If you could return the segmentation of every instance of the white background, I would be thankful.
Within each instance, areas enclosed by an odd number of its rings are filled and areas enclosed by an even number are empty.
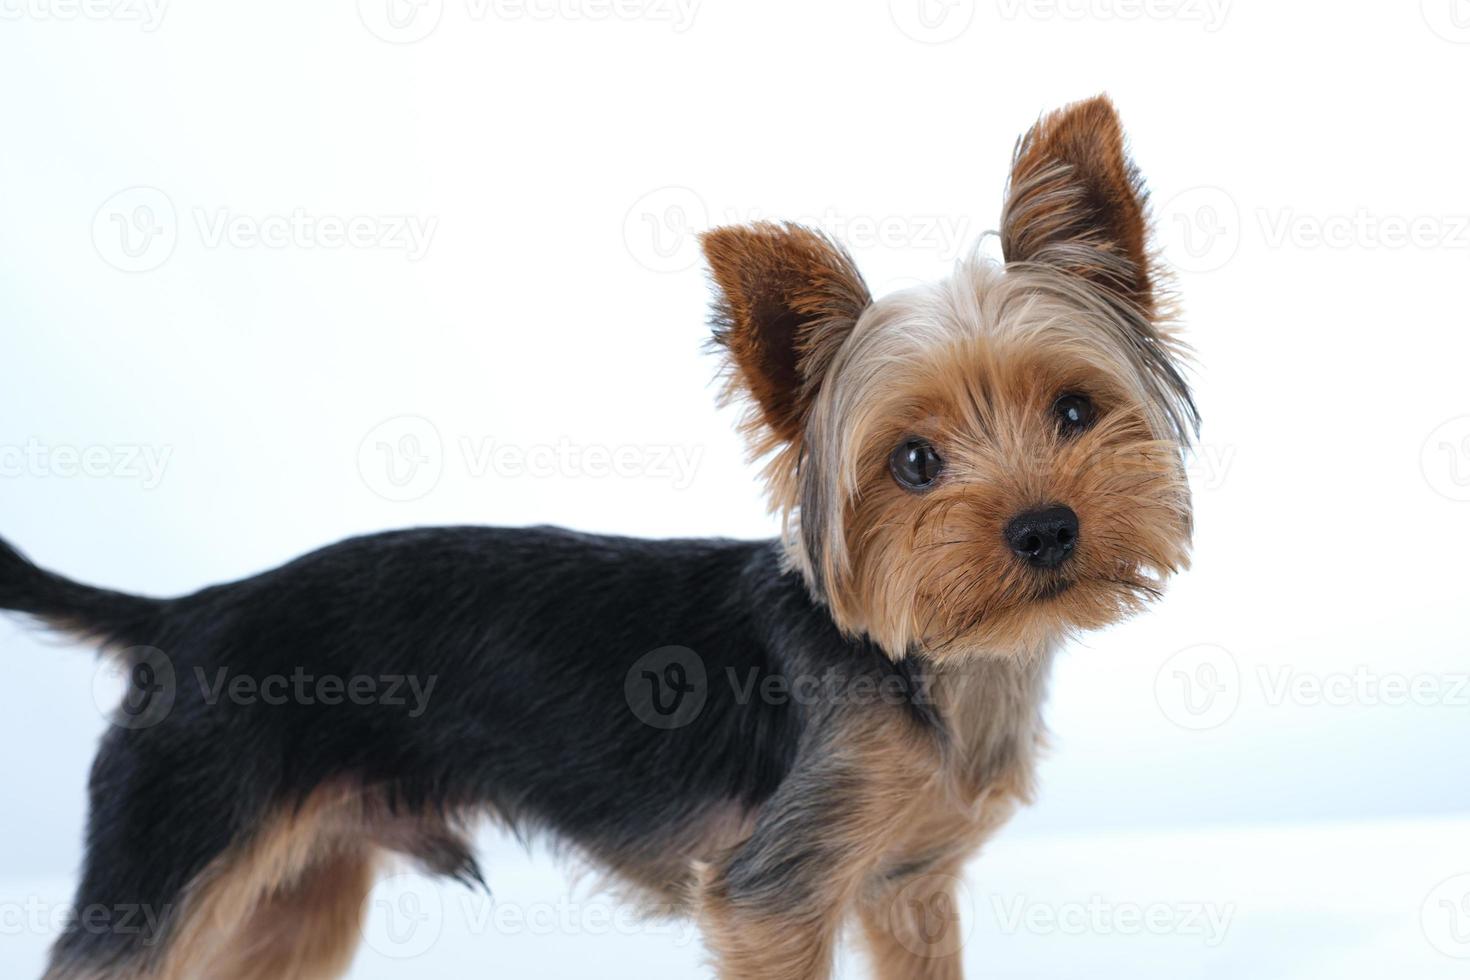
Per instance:
[[[865,0],[861,2],[574,0],[190,4],[0,0],[0,311],[0,532],[47,566],[104,585],[166,595],[251,573],[348,534],[417,523],[548,523],[645,535],[774,533],[727,411],[716,411],[693,230],[758,217],[813,220],[848,242],[875,292],[940,275],[996,220],[1013,139],[1042,111],[1106,89],[1116,99],[1153,192],[1165,254],[1179,267],[1205,430],[1192,470],[1197,498],[1196,564],[1149,615],[1078,643],[1059,662],[1048,717],[1056,735],[1039,802],[1000,837],[970,874],[971,972],[979,976],[1348,977],[1460,975],[1470,954],[1470,693],[1463,551],[1470,542],[1470,342],[1463,285],[1470,268],[1465,97],[1470,73],[1470,3],[1274,3],[1207,0]],[[103,727],[90,655],[7,620],[0,624],[8,699],[0,716],[0,960],[7,975],[35,975],[78,866],[89,755]],[[566,902],[618,903],[568,889],[552,860],[485,838],[496,902],[513,910],[562,903],[542,930],[461,920],[463,891],[400,880],[443,912],[423,950],[365,948],[353,976],[687,976],[701,968],[698,943],[673,928],[590,928]],[[1164,907],[1166,926],[1139,932],[1087,914],[1076,929],[1045,925],[1095,900],[1105,909]],[[1229,915],[1223,935],[1202,935],[1184,923],[1191,903]],[[1017,926],[1007,909],[1041,910]]]

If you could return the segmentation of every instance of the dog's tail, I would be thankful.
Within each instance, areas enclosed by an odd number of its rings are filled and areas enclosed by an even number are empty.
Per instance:
[[[115,646],[141,645],[153,642],[164,612],[165,600],[142,597],[84,585],[43,569],[33,563],[7,542],[0,538],[0,609],[29,614],[51,627]]]

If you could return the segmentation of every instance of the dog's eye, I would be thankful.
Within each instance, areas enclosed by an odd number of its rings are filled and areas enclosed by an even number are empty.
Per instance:
[[[1082,431],[1091,426],[1096,417],[1096,408],[1087,396],[1073,393],[1062,394],[1054,403],[1053,412],[1064,435],[1071,435]]]
[[[890,469],[896,481],[907,490],[922,490],[933,484],[942,470],[943,461],[930,443],[922,439],[910,438],[898,445],[891,454],[889,460]]]

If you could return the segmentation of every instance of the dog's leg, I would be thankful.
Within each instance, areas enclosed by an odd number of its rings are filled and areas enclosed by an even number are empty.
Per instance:
[[[877,980],[962,980],[962,956],[965,934],[956,892],[958,867],[937,869],[893,882],[864,895],[860,905],[860,921]]]
[[[771,799],[763,806],[751,836],[722,862],[703,871],[698,912],[706,943],[714,955],[721,980],[823,980],[830,976],[835,939],[860,889],[884,851],[888,850],[933,771],[926,745],[875,725],[869,731],[839,732],[822,745],[810,747]]]

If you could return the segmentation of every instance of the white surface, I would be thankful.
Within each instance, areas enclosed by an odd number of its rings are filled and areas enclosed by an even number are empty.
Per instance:
[[[1470,820],[1423,820],[1146,834],[1002,837],[969,869],[960,905],[969,975],[990,980],[1070,980],[1080,975],[1148,980],[1319,980],[1380,980],[1387,975],[1433,980],[1463,977],[1470,962],[1470,876],[1450,872],[1470,868]],[[492,898],[415,877],[388,880],[372,897],[352,980],[535,978],[542,980],[670,980],[710,975],[698,937],[688,922],[640,922],[635,910],[524,855],[507,840],[486,842]],[[67,901],[62,882],[0,881],[0,910],[31,910],[18,931],[13,916],[3,920],[10,976],[36,975],[51,931],[37,925]],[[844,945],[842,977],[866,977],[866,965],[851,942]]]

